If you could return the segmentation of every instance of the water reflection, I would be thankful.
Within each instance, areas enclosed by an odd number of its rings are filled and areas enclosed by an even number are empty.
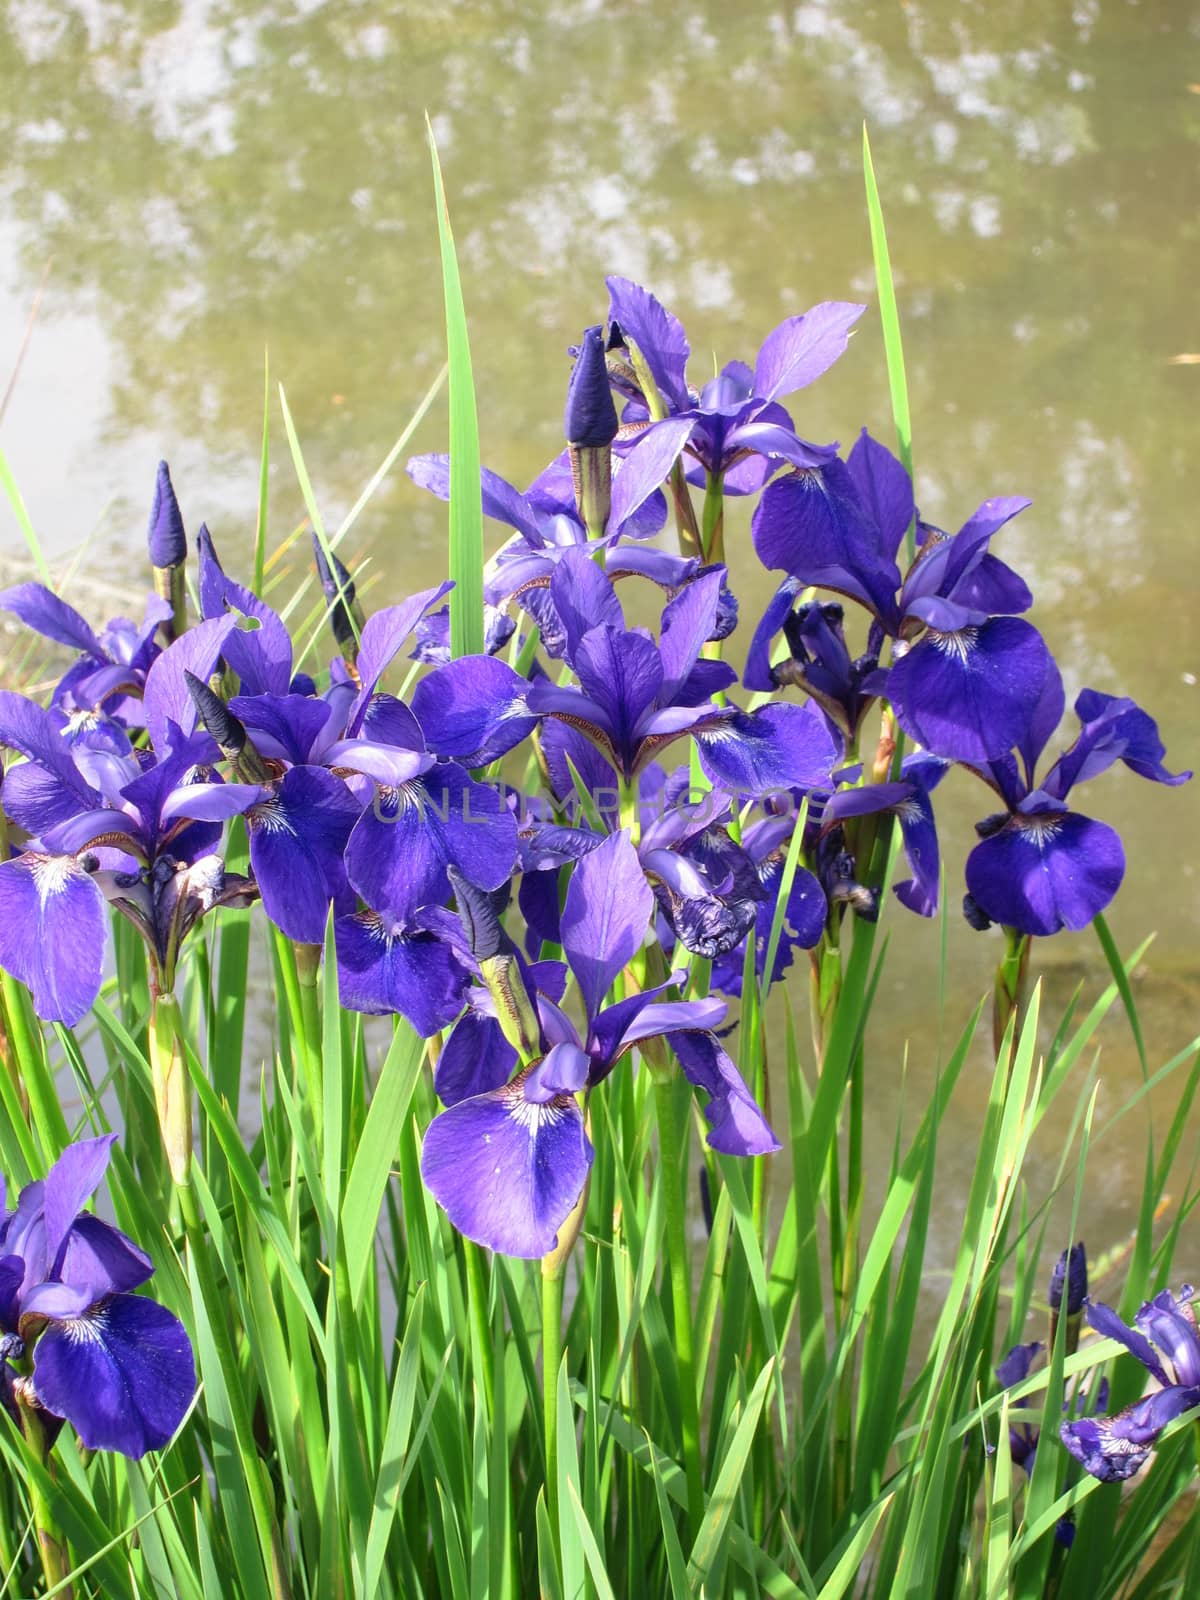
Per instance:
[[[649,281],[690,326],[696,351],[745,354],[780,317],[819,298],[871,292],[859,163],[860,123],[871,122],[902,300],[923,514],[955,528],[986,493],[1031,493],[1036,505],[1005,537],[1005,554],[1034,575],[1039,613],[1069,682],[1132,693],[1155,710],[1178,766],[1194,762],[1198,490],[1193,431],[1200,369],[1168,364],[1174,352],[1200,349],[1195,303],[1197,101],[1186,80],[1199,26],[1184,8],[1081,0],[1071,6],[911,1],[900,5],[655,3],[239,3],[198,0],[7,0],[0,24],[0,140],[0,376],[16,353],[28,300],[51,254],[50,289],[1,438],[47,545],[70,549],[112,500],[102,539],[135,550],[157,456],[170,456],[190,520],[210,517],[229,565],[252,530],[264,344],[290,399],[327,516],[346,510],[441,365],[443,336],[423,115],[430,110],[441,148],[463,265],[487,462],[523,482],[556,450],[568,340],[603,311],[602,276],[615,270]],[[1114,921],[1122,939],[1160,927],[1159,966],[1190,972],[1199,934],[1190,833],[1200,818],[1192,791],[1150,797],[1122,771],[1097,798],[1102,814],[1122,828],[1135,867]],[[399,590],[427,583],[440,560],[444,513],[397,474],[360,520],[360,544]],[[795,408],[802,433],[849,440],[862,422],[887,433],[887,395],[876,327],[869,318],[842,364]],[[892,1058],[923,1022],[911,979],[936,960],[936,931],[904,923],[894,952]],[[982,795],[949,785],[940,801],[954,886]],[[983,987],[995,947],[983,939],[960,954],[953,983],[965,997]],[[273,480],[274,531],[294,526],[303,508],[281,451]],[[1190,988],[1158,1001],[1163,1046],[1182,1039]],[[770,582],[735,555],[747,617]],[[435,406],[413,448],[441,446],[445,411]],[[1054,958],[1095,962],[1091,943],[1058,942]],[[16,525],[1,508],[0,550],[18,549]]]

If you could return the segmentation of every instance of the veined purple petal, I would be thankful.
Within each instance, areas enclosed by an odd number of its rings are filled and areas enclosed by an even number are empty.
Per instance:
[[[979,766],[1008,753],[1024,736],[1044,691],[1049,653],[1038,631],[1019,618],[1000,617],[953,632],[928,632],[889,671],[887,692],[902,728],[929,751],[945,758]]]
[[[154,662],[147,674],[143,695],[143,705],[147,730],[156,749],[161,751],[170,744],[169,724],[174,723],[186,736],[196,728],[197,712],[183,675],[188,671],[205,683],[213,675],[227,640],[236,626],[236,617],[226,616],[200,622],[177,639]]]
[[[52,775],[64,794],[71,796],[76,802],[75,810],[94,808],[100,801],[72,758],[71,750],[62,735],[54,715],[23,696],[10,691],[0,690],[0,744],[17,751]]]
[[[108,660],[107,653],[89,625],[78,612],[47,587],[37,582],[26,582],[0,592],[0,609],[11,611],[27,626],[47,638],[102,661]]]
[[[704,1114],[711,1125],[707,1141],[712,1148],[726,1154],[743,1156],[767,1154],[782,1148],[733,1062],[711,1032],[685,1030],[668,1035],[668,1040],[688,1080],[710,1096]]]
[[[48,1411],[71,1422],[86,1448],[115,1450],[134,1458],[166,1445],[180,1424],[196,1390],[195,1370],[190,1342],[181,1322],[162,1306],[143,1296],[117,1293],[76,1318],[49,1323],[36,1345],[33,1379],[38,1398]]]
[[[363,626],[357,663],[361,686],[348,717],[347,728],[351,734],[357,733],[370,701],[386,669],[401,651],[423,615],[447,594],[453,584],[445,582],[435,588],[420,592],[401,603],[374,613]]]
[[[817,468],[825,465],[836,456],[836,445],[825,446],[815,445],[798,437],[790,426],[752,415],[750,419],[736,423],[726,434],[722,460],[727,461],[749,450],[764,460],[756,482],[745,490],[737,469],[747,464],[735,459],[732,466],[732,490],[728,479],[723,486],[726,492],[757,492],[766,476],[781,463],[804,469]],[[767,413],[781,408],[767,407]]]
[[[832,366],[846,350],[850,330],[866,309],[863,305],[824,301],[803,314],[786,319],[768,335],[759,352],[755,365],[754,390],[756,397],[774,400],[807,386]]]
[[[878,529],[880,554],[893,561],[915,514],[911,479],[901,463],[886,447],[872,437],[864,426],[848,457],[846,465],[860,502]]]
[[[1063,929],[1080,930],[1110,903],[1124,875],[1124,855],[1119,836],[1111,827],[1075,813],[1038,812],[1032,815],[1017,815],[994,835],[979,842],[965,863],[968,892],[993,921],[1035,935],[1049,936]]]
[[[1060,722],[1065,704],[1065,697],[1061,675],[1053,657],[1047,652],[1042,684],[1025,729],[1016,745],[1024,766],[1026,791],[1033,786],[1035,769],[1045,747]],[[1020,786],[1001,780],[1001,791],[1009,804],[1015,804],[1024,794],[1014,792]]]
[[[401,786],[417,779],[434,766],[434,758],[430,755],[384,743],[357,738],[336,742],[323,752],[323,764],[334,769],[344,769],[369,776],[378,784],[390,787]]]
[[[526,1258],[542,1257],[554,1248],[559,1229],[581,1194],[594,1155],[575,1097],[563,1093],[541,1104],[526,1099],[520,1078],[506,1087],[462,1101],[435,1117],[425,1136],[420,1166],[424,1181],[460,1233],[499,1253]]]
[[[1122,1344],[1150,1373],[1165,1388],[1171,1381],[1149,1340],[1140,1332],[1126,1324],[1113,1309],[1105,1304],[1088,1299],[1084,1302],[1088,1324],[1101,1336],[1113,1339]]]
[[[443,757],[459,759],[471,767],[483,766],[509,751],[524,740],[539,721],[529,711],[525,697],[530,684],[502,660],[485,656],[466,656],[436,669],[417,684],[412,697],[412,708],[430,748]]]
[[[518,1064],[517,1052],[506,1039],[495,1016],[484,1012],[473,998],[467,1009],[451,1029],[438,1058],[434,1076],[435,1091],[444,1105],[449,1107],[465,1099],[503,1087],[509,1080]]]
[[[561,917],[561,942],[569,964],[577,980],[589,1018],[596,1016],[613,981],[642,945],[653,908],[653,897],[626,829],[610,836],[574,866]]]
[[[620,533],[662,485],[679,457],[695,425],[694,416],[667,418],[650,426],[629,453],[614,466],[608,529],[614,533]]]
[[[0,864],[0,964],[30,989],[38,1017],[74,1027],[90,1009],[100,989],[107,924],[103,895],[82,866],[72,856],[54,856],[29,852]]]
[[[831,768],[839,755],[825,720],[812,702],[800,706],[778,702],[751,713],[730,710],[713,719],[710,725],[695,733],[701,764],[709,779],[747,796],[762,796],[776,790],[796,788],[806,789],[829,785]]]
[[[339,996],[344,1007],[369,1014],[403,1014],[422,1037],[430,1037],[456,1018],[464,1004],[471,975],[450,944],[435,931],[416,925],[390,924],[373,911],[335,918],[335,933],[338,961]]]
[[[266,798],[270,791],[260,785],[253,784],[208,782],[184,784],[166,797],[160,812],[160,820],[164,823],[183,818],[194,820],[223,822],[246,811],[249,807]]]
[[[1033,604],[1032,592],[1021,576],[1004,562],[989,553],[985,553],[974,567],[954,586],[954,598],[966,607],[990,614],[1018,614],[1027,611]]]
[[[57,1268],[63,1281],[80,1289],[86,1306],[93,1305],[112,1294],[130,1291],[148,1280],[155,1272],[151,1259],[121,1232],[93,1214],[85,1213],[76,1217],[66,1236]]]
[[[575,653],[574,667],[584,695],[604,709],[613,732],[613,741],[619,757],[630,760],[639,734],[639,722],[659,697],[663,679],[663,660],[652,641],[638,631],[624,631],[602,624],[585,635]],[[537,710],[541,701],[531,698],[531,709]]]
[[[329,904],[347,890],[343,854],[362,809],[343,782],[321,767],[300,766],[291,768],[272,792],[262,790],[263,800],[247,808],[250,860],[268,917],[289,939],[312,944],[323,943]]]
[[[517,858],[517,824],[495,787],[473,782],[461,768],[445,762],[409,784],[377,790],[375,803],[363,813],[350,836],[344,863],[351,883],[366,902],[390,922],[404,924],[419,907],[442,903],[451,891],[445,865],[452,861],[469,881],[484,889],[496,889],[509,878]]]
[[[611,276],[605,280],[610,294],[609,319],[618,323],[623,333],[633,340],[646,362],[662,395],[681,411],[690,404],[685,375],[686,365],[690,349],[682,324],[647,290],[623,277]]]
[[[327,701],[306,695],[289,693],[283,695],[265,694],[236,696],[229,701],[230,709],[245,725],[260,752],[265,756],[286,761],[289,765],[302,765],[309,761],[316,741],[330,719],[331,707]]]
[[[564,550],[550,577],[549,598],[562,630],[564,642],[562,653],[568,661],[573,661],[577,648],[588,631],[602,623],[624,629],[624,617],[610,578],[598,567],[584,546]]]
[[[766,567],[787,572],[804,584],[833,589],[854,598],[890,626],[901,576],[894,562],[881,553],[876,529],[859,504],[855,486],[844,465],[836,459],[819,469],[788,473],[772,482],[765,490],[752,518],[752,536],[758,557]]]
[[[1106,1482],[1120,1482],[1132,1476],[1145,1464],[1164,1427],[1200,1403],[1200,1387],[1172,1386],[1137,1402],[1112,1417],[1082,1418],[1061,1425],[1060,1436],[1064,1445],[1092,1476]]]

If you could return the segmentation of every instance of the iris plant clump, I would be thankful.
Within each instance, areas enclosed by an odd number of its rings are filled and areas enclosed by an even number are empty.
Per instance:
[[[1085,926],[1113,900],[1126,866],[1117,832],[1068,806],[1073,792],[1117,762],[1155,783],[1175,785],[1152,717],[1127,698],[1093,687],[1075,695],[1079,732],[1038,775],[1066,705],[1061,673],[1029,613],[1032,590],[996,547],[1027,499],[987,497],[952,536],[923,520],[902,462],[865,430],[848,452],[801,438],[784,403],[842,358],[862,305],[823,303],[768,333],[752,365],[734,361],[697,387],[684,328],[645,288],[613,277],[567,382],[566,446],[522,492],[485,468],[481,510],[510,531],[484,572],[483,652],[451,658],[447,583],[373,610],[323,533],[313,541],[334,650],[310,671],[279,611],[224,569],[203,527],[188,599],[185,527],[165,464],[159,470],[148,542],[156,584],[140,626],[119,618],[99,633],[51,590],[33,581],[0,592],[0,606],[71,655],[47,702],[0,692],[6,849],[0,865],[0,965],[29,990],[37,1017],[72,1029],[91,1014],[106,984],[108,908],[131,924],[143,953],[155,1110],[191,1250],[198,1246],[192,1072],[176,979],[203,956],[205,919],[258,900],[296,977],[302,1027],[314,1026],[321,949],[335,953],[337,993],[347,1012],[403,1018],[429,1045],[440,1109],[424,1129],[419,1174],[457,1231],[493,1252],[548,1261],[547,1359],[556,1348],[562,1262],[584,1227],[596,1150],[620,1120],[604,1099],[640,1064],[654,1084],[687,1503],[694,1531],[704,1513],[678,1096],[700,1088],[710,1156],[756,1157],[780,1149],[766,1068],[730,1036],[763,1026],[756,1002],[808,952],[817,1072],[838,1024],[843,938],[880,917],[893,839],[909,870],[893,891],[908,915],[937,913],[940,871],[933,793],[958,768],[999,800],[966,863],[966,908],[972,926],[1002,925],[1009,965],[1030,940]],[[0,1224],[4,1406],[53,1433],[66,1418],[87,1447],[138,1454],[167,1444],[195,1390],[190,1344],[176,1316],[133,1292],[153,1270],[139,1247],[82,1208],[108,1161],[112,1135],[71,1146]],[[1163,1426],[1200,1402],[1200,1350],[1190,1289],[1147,1302],[1129,1329],[1106,1307],[1087,1303],[1090,1325],[1127,1345],[1159,1388],[1121,1413],[1064,1422],[1061,1439],[1088,1472],[1109,1480],[1137,1471]],[[739,618],[726,551],[725,497],[750,497],[753,552],[783,579],[751,635],[742,679],[727,659]],[[426,454],[408,464],[417,485],[449,497],[449,459]],[[838,1295],[851,1292],[856,1248],[852,1212],[837,1240]],[[1082,1246],[1051,1288],[1077,1322]],[[658,619],[633,624],[624,598],[648,582]],[[1026,1378],[1036,1346],[1020,1346],[999,1369],[1002,1385]],[[996,1036],[1018,1031],[1023,994],[1008,986]],[[602,1245],[620,1194],[586,1224]],[[1013,1456],[1031,1471],[1034,1438],[1013,1432]],[[546,1369],[547,1439],[558,1439],[550,1368]],[[315,1118],[343,1114],[318,1081]],[[321,1034],[308,1033],[310,1072],[321,1072]],[[352,1303],[335,1262],[330,1303]],[[678,550],[653,543],[672,516]]]

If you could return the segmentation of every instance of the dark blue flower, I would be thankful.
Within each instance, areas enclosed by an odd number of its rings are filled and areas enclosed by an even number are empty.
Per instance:
[[[8,1360],[32,1361],[30,1401],[52,1417],[69,1421],[87,1448],[115,1450],[134,1458],[167,1444],[186,1414],[197,1385],[188,1335],[178,1319],[154,1301],[134,1293],[155,1271],[149,1257],[118,1230],[82,1208],[104,1176],[114,1134],[70,1145],[43,1180],[24,1187],[13,1212],[4,1209],[4,1185],[0,1178],[0,1321]]]
[[[1109,904],[1123,879],[1125,860],[1120,838],[1112,827],[1067,809],[1067,797],[1075,785],[1094,777],[1118,760],[1152,781],[1173,785],[1187,781],[1191,773],[1170,774],[1162,763],[1163,747],[1153,720],[1130,700],[1084,689],[1074,705],[1082,726],[1077,739],[1035,786],[1034,769],[1063,710],[1063,690],[1057,668],[1050,662],[1032,715],[1017,743],[1021,764],[1011,752],[975,770],[997,791],[1007,809],[977,826],[982,840],[967,857],[966,880],[971,901],[988,919],[1033,935],[1051,935],[1062,929],[1081,929]]]

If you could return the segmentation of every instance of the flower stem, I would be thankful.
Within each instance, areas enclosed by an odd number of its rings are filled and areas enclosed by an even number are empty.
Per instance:
[[[463,1238],[469,1308],[479,1350],[480,1373],[488,1417],[494,1416],[495,1372],[494,1354],[491,1341],[491,1329],[488,1317],[488,1290],[483,1249],[471,1239]]]
[[[724,512],[723,473],[708,473],[702,516],[702,540],[703,558],[707,564],[724,562]]]
[[[562,1316],[564,1287],[562,1266],[547,1259],[542,1266],[542,1372],[544,1440],[546,1468],[546,1497],[554,1545],[561,1564],[558,1495],[557,1405],[558,1401],[558,1376],[563,1354],[562,1331]]]
[[[48,1590],[55,1590],[67,1600],[73,1600],[74,1586],[64,1583],[71,1569],[69,1549],[50,1504],[37,1477],[31,1471],[28,1480],[34,1522],[43,1572]],[[49,1450],[42,1421],[43,1414],[38,1404],[28,1402],[23,1398],[21,1386],[15,1385],[14,1390],[21,1419],[21,1426],[28,1450],[35,1460],[49,1472]]]
[[[1015,928],[1004,927],[1005,952],[997,967],[994,991],[993,1018],[993,1036],[994,1050],[998,1060],[1010,1020],[1014,1018],[1014,1044],[1016,1031],[1020,1027],[1027,987],[1031,938]]]
[[[654,1082],[666,1230],[666,1244],[672,1292],[674,1342],[680,1389],[682,1440],[687,1483],[688,1523],[693,1538],[699,1529],[704,1510],[699,1420],[692,1327],[690,1265],[683,1198],[686,1145],[681,1137],[674,1106],[675,1072],[654,1072]]]

